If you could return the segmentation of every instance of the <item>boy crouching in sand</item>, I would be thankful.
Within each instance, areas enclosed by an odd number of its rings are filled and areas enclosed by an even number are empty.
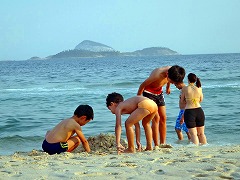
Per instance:
[[[154,118],[158,111],[158,107],[154,101],[148,98],[141,96],[136,96],[128,99],[124,101],[123,96],[120,94],[113,92],[115,93],[108,94],[107,98],[106,99],[106,104],[108,108],[112,113],[116,115],[116,121],[115,130],[117,150],[119,154],[121,152],[131,153],[135,152],[134,143],[134,134],[133,125],[135,125],[135,128],[139,128],[139,129],[135,129],[136,132],[139,132],[136,138],[137,140],[138,146],[140,146],[140,125],[136,126],[136,124],[139,124],[139,121],[142,120],[142,125],[143,125],[146,137],[146,150],[152,150],[152,131],[150,122]],[[130,114],[130,115],[125,122],[126,132],[128,143],[128,147],[125,151],[124,148],[120,143],[121,135],[121,115],[123,114]]]
[[[70,118],[63,120],[58,124],[51,130],[46,133],[45,139],[43,142],[42,147],[44,151],[51,155],[54,154],[58,154],[62,152],[71,152],[76,148],[82,143],[84,148],[86,152],[90,152],[90,148],[88,142],[85,137],[83,133],[82,134],[81,126],[83,126],[93,119],[94,116],[92,107],[88,105],[79,105],[74,112],[74,115]],[[73,135],[76,133],[78,135]]]

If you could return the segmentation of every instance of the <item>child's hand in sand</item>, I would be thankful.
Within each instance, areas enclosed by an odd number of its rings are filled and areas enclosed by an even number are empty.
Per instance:
[[[125,149],[125,147],[124,147],[120,144],[118,145],[117,146],[117,152],[119,155],[122,151],[123,153]]]

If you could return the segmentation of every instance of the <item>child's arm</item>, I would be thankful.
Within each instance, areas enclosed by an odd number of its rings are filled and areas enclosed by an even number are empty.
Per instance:
[[[121,114],[119,115],[120,114],[116,114],[116,123],[115,128],[116,142],[117,147],[121,146],[120,145],[121,133],[122,130],[121,125]]]
[[[146,86],[150,85],[152,83],[158,79],[158,75],[155,69],[148,78],[142,83],[141,84],[139,87],[137,94],[137,95],[141,95],[143,92]]]
[[[170,82],[168,82],[166,86],[166,94],[170,94],[171,92],[170,86]]]
[[[116,142],[117,150],[118,154],[124,150],[125,148],[121,145],[120,141],[121,137],[121,133],[122,129],[121,124],[121,110],[117,110],[115,114],[116,116],[116,121],[115,130]]]
[[[186,104],[184,90],[186,88],[183,88],[181,94],[180,99],[180,103]]]
[[[181,126],[184,122],[184,115],[182,115],[180,122]]]
[[[89,144],[87,140],[81,130],[77,129],[75,131],[79,138],[80,138],[80,142],[81,141],[84,148],[86,152],[90,152],[91,151],[90,148]]]
[[[142,84],[141,82],[141,86],[140,84],[137,94],[137,95],[141,95],[143,92],[146,86],[150,84],[150,81],[148,77]]]
[[[140,123],[139,122],[135,124],[134,123],[135,129],[136,138],[137,150],[140,151],[141,151],[142,146],[141,148],[140,135],[141,132],[140,127]]]
[[[202,102],[203,101],[203,97],[202,88],[199,89],[200,93],[200,101],[198,102]]]

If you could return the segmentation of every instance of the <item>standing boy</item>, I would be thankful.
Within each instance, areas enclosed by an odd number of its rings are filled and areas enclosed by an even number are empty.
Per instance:
[[[182,82],[174,85],[180,90],[179,103],[179,107],[180,109],[179,114],[177,118],[175,126],[175,130],[177,134],[179,140],[183,140],[183,137],[182,130],[186,132],[188,139],[189,141],[191,138],[188,128],[187,128],[185,123],[184,120],[184,115],[183,117],[184,111],[186,104],[185,102],[181,102],[181,100],[182,88],[185,87],[185,84]]]
[[[152,131],[150,123],[151,121],[157,113],[158,108],[157,107],[156,103],[148,98],[141,96],[136,96],[128,99],[124,101],[122,94],[116,93],[115,92],[108,95],[106,99],[106,105],[111,112],[116,115],[116,123],[115,128],[116,142],[118,154],[120,152],[132,153],[135,152],[134,143],[134,134],[133,125],[138,124],[140,120],[142,120],[142,124],[144,128],[146,139],[146,150],[152,150]],[[126,132],[128,143],[128,147],[125,151],[124,148],[120,143],[121,135],[122,128],[121,130],[121,115],[123,114],[130,114],[130,115],[125,122]],[[136,132],[141,130],[139,125],[134,127],[140,128],[139,129],[135,129]],[[137,137],[136,138],[140,141],[140,137]],[[140,136],[140,132],[139,135]]]
[[[170,83],[174,84],[180,82],[182,82],[185,76],[185,69],[177,65],[173,65],[175,66],[168,66],[154,69],[151,73],[149,77],[140,85],[137,95],[142,95],[151,99],[156,102],[156,103],[158,107],[158,116],[156,116],[152,122],[153,139],[155,146],[159,146],[159,133],[160,135],[160,144],[166,144],[166,118],[167,120],[166,114],[166,110],[164,97],[162,87],[167,84],[166,91],[167,94],[170,94]]]
[[[74,112],[74,115],[70,118],[63,120],[58,124],[51,130],[46,133],[45,139],[43,142],[42,147],[44,151],[51,155],[52,154],[58,154],[62,152],[71,152],[76,148],[82,143],[84,148],[86,152],[90,152],[90,148],[87,140],[82,132],[81,126],[83,126],[93,119],[94,116],[92,107],[88,105],[79,105]],[[78,135],[73,135],[76,133]]]

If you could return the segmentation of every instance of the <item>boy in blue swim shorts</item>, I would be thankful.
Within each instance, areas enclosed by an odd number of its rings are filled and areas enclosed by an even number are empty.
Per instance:
[[[93,119],[93,115],[94,116],[92,107],[88,105],[79,105],[74,112],[74,115],[70,118],[63,120],[58,124],[51,130],[46,133],[45,138],[45,139],[42,144],[42,149],[46,152],[51,155],[54,154],[59,154],[63,152],[71,152],[76,148],[82,143],[83,146],[86,152],[90,152],[90,148],[88,142],[85,137],[82,131],[81,126],[83,126]]]
[[[181,92],[182,88],[186,85],[182,82],[180,83],[176,83],[175,86],[180,90],[179,105],[180,110],[177,118],[175,126],[175,130],[177,134],[179,140],[183,140],[183,137],[182,130],[186,132],[188,139],[189,141],[191,138],[188,128],[187,128],[185,123],[184,120],[184,111],[186,104],[181,102],[181,96],[182,90]]]

